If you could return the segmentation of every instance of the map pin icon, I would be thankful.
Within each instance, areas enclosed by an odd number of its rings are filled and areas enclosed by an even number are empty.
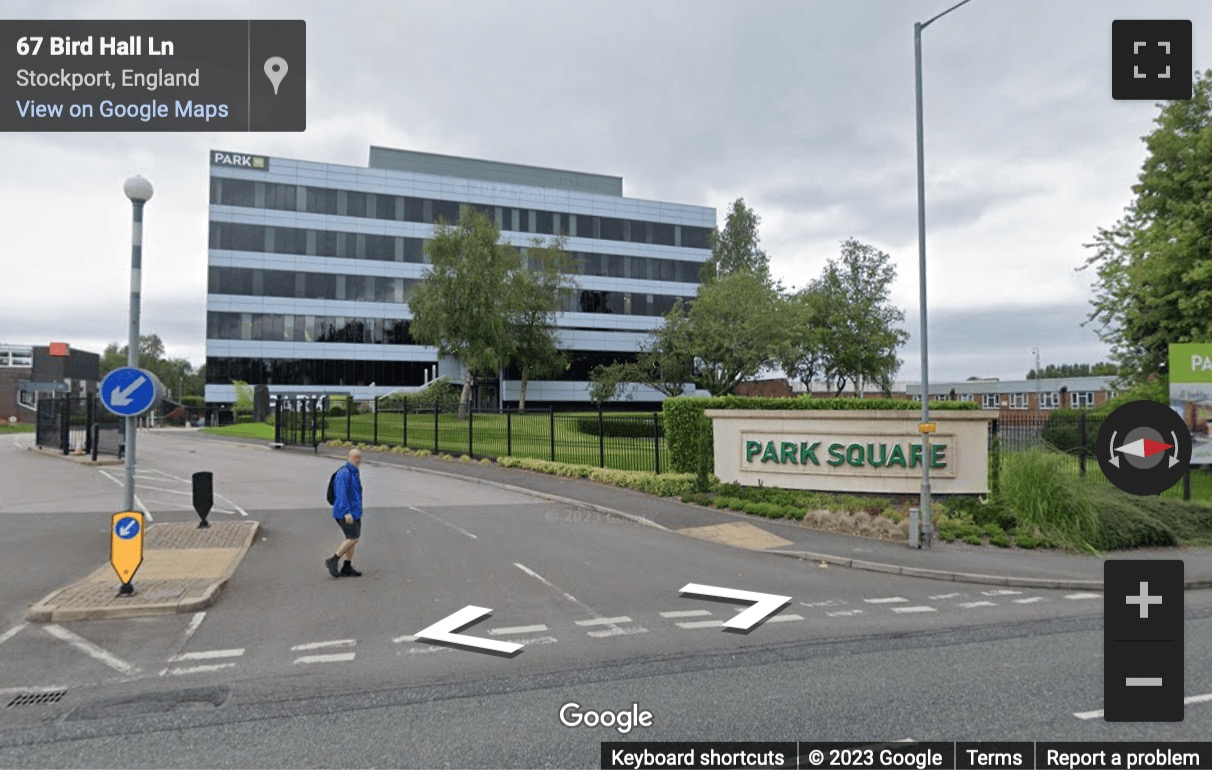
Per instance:
[[[288,69],[288,64],[283,58],[274,56],[267,59],[264,65],[264,71],[273,86],[275,95],[278,94],[279,85],[287,73]]]

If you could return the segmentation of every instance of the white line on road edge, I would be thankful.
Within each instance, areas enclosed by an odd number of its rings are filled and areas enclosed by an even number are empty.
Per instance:
[[[985,596],[997,596],[1020,595],[1024,592],[1020,591],[1007,589],[996,589],[998,590],[982,591],[981,594]]]
[[[1103,595],[1095,593],[1075,593],[1073,594],[1068,594],[1063,598],[1071,600],[1094,599],[1101,599]]]
[[[11,628],[0,635],[0,644],[2,644],[14,637],[25,628],[28,624],[23,622]]]
[[[864,602],[872,604],[903,603],[908,601],[908,599],[903,597],[887,597],[885,598],[872,598],[864,599]]]
[[[840,600],[825,600],[827,601],[813,602],[800,602],[800,605],[811,608],[814,607],[825,607],[845,605],[847,602]]]
[[[233,507],[242,517],[247,517],[248,513],[243,508],[224,496],[216,494],[215,497]]]
[[[238,664],[232,662],[219,664],[202,665],[184,668],[174,668],[167,671],[168,675],[176,676],[203,673],[208,673],[234,667]]]
[[[1036,603],[1045,601],[1044,597],[1030,597],[1026,598],[1017,599],[1011,600],[1015,603],[1024,604]]]
[[[804,620],[803,616],[796,614],[788,614],[786,615],[776,615],[765,620],[764,622],[767,623],[783,622]]]
[[[934,612],[938,611],[934,607],[926,606],[912,606],[908,607],[895,607],[891,608],[893,612],[900,613],[915,613]]]
[[[720,620],[706,620],[704,621],[689,621],[676,623],[677,626],[684,629],[692,629],[712,627],[720,627],[724,625],[724,621]]]
[[[154,522],[154,518],[151,513],[136,492],[133,497],[136,505],[144,514],[148,522]],[[99,473],[108,478],[120,487],[125,489],[125,482],[115,477],[102,469],[98,469]]]
[[[828,612],[826,613],[828,617],[847,617],[862,614],[864,610],[857,609],[852,610],[848,610]]]
[[[541,624],[535,625],[489,629],[487,634],[495,636],[543,632],[548,630],[548,626]]]
[[[957,603],[957,606],[966,609],[997,606],[995,602],[987,601],[974,601],[970,602]]]
[[[192,660],[206,660],[223,658],[240,657],[246,652],[244,648],[226,649],[193,652],[180,654],[170,659],[174,662],[180,662]]]
[[[412,510],[417,512],[437,522],[457,531],[466,536],[472,539],[478,539],[476,535],[454,524],[414,506],[407,506]]]
[[[351,652],[347,653],[325,654],[319,655],[303,656],[298,658],[293,661],[294,664],[310,664],[334,662],[348,662],[354,660],[356,653]]]
[[[623,623],[633,622],[632,618],[625,616],[610,618],[597,618],[586,620],[579,620],[575,621],[575,625],[579,626],[608,625]]]
[[[659,612],[660,616],[666,618],[696,617],[709,616],[713,613],[707,610],[682,610],[678,611]]]
[[[1189,705],[1212,701],[1212,693],[1184,697],[1184,705]],[[1104,710],[1093,710],[1095,711],[1074,712],[1074,716],[1080,719],[1087,720],[1101,718],[1104,716]]]
[[[411,642],[416,641],[417,637],[414,635],[404,635],[397,637],[393,638],[393,643],[398,644],[405,642]]]
[[[948,599],[958,597],[964,595],[959,592],[952,592],[952,593],[933,595],[929,597],[931,600],[935,600]]]
[[[617,626],[611,628],[586,632],[587,635],[594,638],[602,638],[627,635],[633,635],[647,632],[646,628],[639,626],[624,628]]]
[[[308,643],[296,645],[290,648],[292,652],[306,651],[325,648],[340,648],[356,646],[356,640],[352,639],[338,640]]]
[[[181,640],[177,647],[178,650],[183,650],[186,646],[203,621],[206,615],[206,611],[201,611],[194,614],[184,632]],[[168,667],[166,667],[159,672],[159,676],[165,676],[168,672]],[[173,660],[180,659],[185,659],[178,655],[169,659],[170,664]]]
[[[95,644],[56,624],[44,626],[45,631],[56,638],[67,643],[83,653],[128,676],[133,676],[139,673],[139,669]]]

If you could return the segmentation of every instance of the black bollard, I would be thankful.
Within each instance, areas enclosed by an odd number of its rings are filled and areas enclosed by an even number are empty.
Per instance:
[[[213,505],[213,473],[208,471],[193,473],[192,480],[193,504],[196,511],[201,520],[198,528],[209,528],[207,517]]]

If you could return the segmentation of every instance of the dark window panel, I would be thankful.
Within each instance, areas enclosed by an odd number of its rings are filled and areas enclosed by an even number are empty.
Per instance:
[[[607,217],[599,217],[600,229],[600,238],[607,240],[623,241],[625,237],[624,232],[624,220]]]
[[[682,226],[682,247],[705,249],[710,248],[709,241],[709,234],[713,231],[709,228]]]
[[[307,211],[310,213],[329,214],[337,214],[337,191],[329,189],[312,187],[307,187]]]
[[[672,246],[675,245],[674,238],[674,225],[663,223],[652,223],[652,243],[660,245]]]
[[[554,218],[552,212],[544,211],[537,211],[535,214],[535,232],[539,234],[548,235],[554,234]]]
[[[459,216],[459,203],[454,201],[448,201],[434,200],[432,203],[432,209],[433,223],[441,220],[450,225],[457,224]]]
[[[349,191],[346,194],[346,215],[354,217],[367,217],[367,194],[363,192]]]

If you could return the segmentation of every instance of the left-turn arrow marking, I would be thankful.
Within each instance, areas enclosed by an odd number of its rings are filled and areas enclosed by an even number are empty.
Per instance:
[[[459,634],[457,631],[474,623],[491,613],[491,609],[474,606],[468,606],[415,634],[415,638],[506,654],[512,654],[521,649],[524,645]]]

